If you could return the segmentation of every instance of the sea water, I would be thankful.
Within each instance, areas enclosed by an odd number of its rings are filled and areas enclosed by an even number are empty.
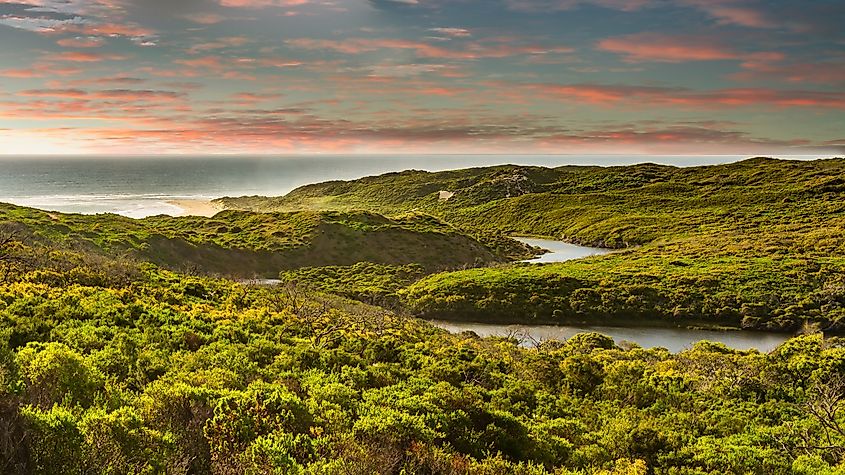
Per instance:
[[[620,165],[647,162],[685,166],[731,162],[746,158],[741,156],[539,155],[417,155],[395,156],[334,155],[330,156],[227,156],[201,157],[177,156],[139,157],[0,157],[0,201],[53,211],[90,214],[99,213],[114,213],[137,218],[160,214],[177,214],[183,210],[170,202],[176,200],[206,200],[227,196],[280,196],[302,185],[332,180],[345,180],[410,169],[433,171],[505,164],[535,165],[552,167],[566,165]]]

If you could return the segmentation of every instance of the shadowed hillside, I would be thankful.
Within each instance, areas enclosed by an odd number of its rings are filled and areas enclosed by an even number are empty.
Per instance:
[[[413,214],[391,219],[372,213],[304,212],[266,214],[225,210],[213,218],[160,216],[137,220],[114,215],[87,216],[52,213],[8,205],[0,205],[0,222],[41,243],[113,256],[124,255],[173,269],[197,271],[236,277],[276,277],[280,271],[309,266],[350,265],[361,262],[395,265],[418,264],[429,272],[453,268],[469,267],[507,261],[508,257],[430,216]],[[531,255],[528,248],[515,241],[499,240],[514,255]]]

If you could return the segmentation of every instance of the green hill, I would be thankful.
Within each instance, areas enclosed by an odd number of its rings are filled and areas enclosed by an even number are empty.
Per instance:
[[[323,210],[368,210],[389,215],[414,210],[421,210],[458,225],[478,230],[531,234],[612,247],[622,247],[643,244],[666,238],[709,233],[745,233],[758,227],[783,225],[795,227],[814,225],[842,229],[840,197],[845,190],[845,159],[795,161],[755,158],[732,164],[685,168],[648,164],[607,168],[570,166],[551,169],[539,167],[503,166],[432,173],[417,171],[394,173],[347,182],[330,182],[302,187],[283,197],[273,198],[251,197],[218,199],[226,208],[259,211]],[[440,190],[455,194],[447,201],[439,198]],[[827,218],[835,218],[837,222],[829,223]]]
[[[259,210],[300,209],[364,209],[389,214],[421,209],[473,234],[525,234],[628,250],[622,253],[555,265],[506,267],[432,276],[406,289],[406,302],[415,313],[428,317],[516,322],[660,323],[794,330],[809,322],[833,330],[842,329],[845,299],[845,160],[790,161],[757,158],[726,165],[684,168],[647,164],[622,167],[568,167],[554,168],[506,166],[433,173],[410,171],[346,182],[333,182],[303,187],[282,198],[246,198],[221,200],[226,206]],[[442,199],[440,191],[450,192],[449,199]]]
[[[530,254],[530,250],[516,241],[500,240],[498,249],[492,249],[435,218],[419,214],[408,214],[390,219],[370,212],[321,212],[261,213],[225,211],[212,218],[160,216],[137,220],[111,215],[90,216],[52,213],[9,205],[0,205],[0,224],[18,231],[43,244],[81,250],[107,256],[127,256],[173,269],[197,271],[235,277],[277,277],[280,271],[310,266],[350,265],[361,262],[391,265],[419,264],[428,272],[505,262],[509,259],[500,249],[505,249],[516,256]]]

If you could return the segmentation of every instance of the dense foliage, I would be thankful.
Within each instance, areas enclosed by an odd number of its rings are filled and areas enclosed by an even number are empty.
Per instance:
[[[683,168],[645,164],[625,167],[564,167],[553,169],[507,166],[434,173],[411,171],[347,182],[333,182],[303,187],[282,198],[262,199],[257,197],[222,200],[225,206],[258,210],[295,209],[367,209],[389,214],[422,209],[472,233],[502,233],[534,235],[629,250],[624,252],[566,264],[507,267],[434,275],[410,287],[406,293],[408,306],[420,315],[437,318],[511,321],[661,323],[794,330],[809,324],[832,330],[845,329],[845,178],[845,160],[791,161],[753,159],[729,165]],[[448,200],[440,199],[439,190],[454,193]]]
[[[832,474],[845,472],[845,341],[809,336],[792,339],[770,354],[734,351],[718,344],[702,343],[676,355],[661,349],[620,348],[598,334],[582,334],[564,343],[549,341],[532,348],[520,348],[513,339],[480,339],[470,334],[453,335],[379,309],[305,291],[295,286],[253,287],[227,281],[177,275],[145,265],[122,272],[61,254],[34,271],[13,273],[0,287],[0,472],[52,474],[125,473],[498,474]]]
[[[425,269],[417,263],[403,266],[394,266],[375,264],[367,262],[361,262],[351,266],[338,266],[308,267],[280,273],[280,280],[286,283],[319,290],[324,292],[347,297],[370,304],[395,309],[401,306],[398,292],[407,286],[425,276]]]

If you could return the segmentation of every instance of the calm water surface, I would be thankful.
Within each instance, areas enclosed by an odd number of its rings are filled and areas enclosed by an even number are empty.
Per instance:
[[[492,336],[517,336],[523,346],[531,346],[534,341],[551,340],[565,340],[579,333],[590,332],[597,332],[611,337],[618,343],[625,341],[635,343],[645,348],[663,347],[672,352],[678,352],[690,348],[697,342],[704,340],[722,343],[729,347],[740,350],[755,349],[765,352],[769,352],[788,339],[790,335],[745,331],[722,331],[640,327],[634,328],[595,326],[510,325],[433,321],[434,325],[454,333],[471,331],[483,337]]]
[[[483,337],[490,336],[515,336],[520,339],[523,346],[531,346],[534,342],[551,339],[565,340],[579,333],[588,332],[597,332],[611,337],[618,343],[626,341],[635,343],[645,348],[664,347],[673,352],[678,352],[691,347],[698,341],[706,340],[723,343],[729,347],[742,350],[754,348],[764,352],[771,351],[787,339],[789,335],[743,331],[722,331],[640,327],[632,328],[597,326],[512,325],[434,321],[432,323],[453,333],[471,331]],[[529,238],[515,238],[524,243],[552,251],[539,257],[525,262],[540,263],[562,262],[611,252],[611,250],[581,246],[559,241]]]
[[[565,242],[545,239],[516,237],[515,240],[519,241],[532,246],[548,250],[549,252],[533,259],[527,260],[524,262],[535,263],[547,263],[562,262],[597,255],[607,254],[613,251],[608,249],[581,246]]]
[[[669,328],[586,326],[527,325],[516,325],[442,321],[434,320],[429,323],[453,333],[471,331],[482,337],[495,336],[514,336],[520,340],[521,346],[528,347],[539,341],[550,340],[565,340],[579,333],[596,332],[612,337],[617,343],[632,342],[645,348],[663,347],[674,353],[690,348],[697,342],[705,340],[722,343],[731,348],[741,350],[756,349],[762,352],[770,352],[790,337],[786,334],[746,331],[724,331]],[[276,279],[257,279],[242,281],[248,284],[266,286],[279,285],[283,281]]]

